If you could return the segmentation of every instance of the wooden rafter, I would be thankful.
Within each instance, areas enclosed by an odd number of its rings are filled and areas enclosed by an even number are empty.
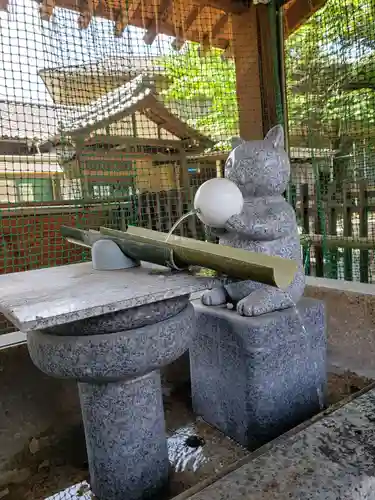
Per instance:
[[[201,41],[201,43],[199,49],[199,54],[202,56],[206,56],[209,52],[211,48],[210,39],[208,35],[204,35]]]
[[[233,43],[232,34],[226,32],[225,25],[229,15],[238,18],[255,8],[252,0],[189,0],[189,6],[185,0],[181,0],[184,14],[184,18],[175,26],[169,14],[170,6],[174,0],[162,0],[153,19],[151,12],[150,5],[154,0],[38,0],[41,4],[41,18],[48,20],[52,16],[55,5],[59,7],[75,11],[80,13],[79,25],[83,28],[87,27],[94,16],[113,20],[115,25],[115,34],[120,37],[126,27],[130,25],[146,29],[145,42],[151,44],[155,38],[157,33],[175,37],[174,45],[177,49],[181,48],[185,41],[201,42],[203,34],[195,22],[203,9],[208,11],[207,19],[212,20],[204,22],[204,35],[208,36],[213,46],[224,50]],[[287,36],[294,31],[316,11],[325,4],[327,0],[287,0],[283,8]],[[6,8],[8,0],[0,0],[0,7]],[[142,4],[147,8],[142,13]],[[93,4],[94,8],[89,7]]]
[[[117,145],[121,144],[130,145],[138,145],[159,147],[167,145],[177,148],[182,142],[179,140],[167,139],[169,140],[160,139],[146,138],[132,137],[112,135],[105,135],[99,134],[91,137],[85,140],[84,145],[86,147],[90,146],[105,145]]]
[[[179,51],[183,46],[185,42],[185,40],[182,33],[182,29],[180,28],[178,28],[176,36],[171,45],[174,50]]]
[[[211,37],[213,41],[220,33],[221,33],[228,21],[229,15],[227,13],[221,16],[213,27],[211,33]]]
[[[222,11],[226,13],[237,14],[241,14],[248,10],[253,0],[199,0],[203,6],[208,6]]]
[[[221,56],[223,60],[233,59],[234,55],[233,50],[233,45],[232,43],[228,43],[227,47],[226,47]]]
[[[185,32],[187,32],[191,27],[197,18],[199,16],[202,9],[203,8],[202,5],[195,5],[189,13],[186,19],[184,24]]]
[[[44,0],[41,2],[40,9],[40,16],[42,20],[44,20],[49,21],[53,14],[53,12],[55,5],[55,0]]]
[[[139,18],[142,22],[142,2],[139,0],[133,0],[132,5],[132,12],[129,12],[128,19],[128,24],[131,25],[136,25]]]
[[[285,12],[285,25],[286,37],[295,31],[312,16],[312,15],[326,4],[327,0],[293,0],[288,3],[284,6]]]
[[[164,21],[167,15],[168,11],[172,4],[172,0],[161,0],[160,6],[157,11],[157,20],[156,16],[152,19],[147,28],[146,34],[145,34],[143,39],[145,44],[151,45],[154,41],[157,35],[158,25],[159,21]]]
[[[195,5],[190,11],[184,22],[184,30],[185,34],[189,31],[191,27],[199,15],[203,7],[202,5]],[[182,31],[182,29],[179,29],[179,31],[175,39],[172,43],[172,47],[176,50],[180,50],[184,44],[186,40],[184,38]]]

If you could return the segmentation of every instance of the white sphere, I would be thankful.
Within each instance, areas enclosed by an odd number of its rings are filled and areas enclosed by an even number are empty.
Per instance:
[[[230,217],[242,212],[244,200],[241,192],[237,185],[228,179],[222,178],[213,178],[202,184],[197,191],[194,200],[194,209],[197,210],[197,215],[204,224],[216,228],[223,228]]]

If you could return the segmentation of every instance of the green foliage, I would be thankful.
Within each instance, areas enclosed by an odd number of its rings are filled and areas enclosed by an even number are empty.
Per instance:
[[[328,0],[327,5],[316,14],[286,41],[286,55],[289,123],[292,135],[305,136],[306,145],[317,144],[320,138],[331,138],[333,142],[336,137],[344,132],[354,137],[375,124],[374,92],[375,56],[375,5],[374,0]]]
[[[204,56],[200,55],[198,43],[189,43],[184,51],[162,58],[159,63],[165,68],[166,74],[171,83],[164,93],[165,101],[171,101],[178,100],[185,103],[186,109],[190,109],[189,124],[217,141],[217,149],[227,148],[226,142],[221,145],[221,141],[238,134],[238,113],[236,95],[236,85],[235,70],[233,61],[222,60],[222,51],[214,49]],[[194,107],[206,107],[206,113],[194,113]]]
[[[286,41],[285,56],[287,79],[289,125],[292,138],[298,136],[298,146],[318,146],[327,139],[334,141],[344,130],[347,135],[356,134],[375,125],[375,0],[328,0],[327,4]],[[238,116],[236,94],[235,69],[233,61],[223,61],[219,50],[211,50],[209,54],[201,57],[198,44],[190,43],[183,52],[165,57],[161,61],[172,84],[165,92],[166,100],[179,100],[192,110],[199,101],[206,106],[207,112],[196,116],[192,112],[189,118],[190,124],[217,141],[217,149],[229,149],[228,138],[238,134]]]

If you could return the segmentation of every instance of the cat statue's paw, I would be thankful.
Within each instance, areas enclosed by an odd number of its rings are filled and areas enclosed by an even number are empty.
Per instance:
[[[240,315],[250,317],[259,316],[267,313],[285,309],[294,306],[294,304],[288,294],[281,290],[269,287],[271,288],[264,288],[258,289],[252,292],[246,297],[240,300],[237,305],[237,311]]]
[[[234,232],[239,232],[243,231],[247,227],[243,220],[242,219],[240,214],[236,214],[232,216],[231,216],[226,223],[225,228],[227,231]]]
[[[224,288],[225,287],[220,287],[209,290],[208,290],[204,292],[201,299],[203,304],[207,306],[216,306],[226,304],[227,300],[227,294]]]

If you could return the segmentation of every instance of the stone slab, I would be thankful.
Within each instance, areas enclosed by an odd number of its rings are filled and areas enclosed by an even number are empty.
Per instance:
[[[199,300],[193,302],[196,314],[196,334],[190,348],[191,377],[193,408],[197,414],[229,436],[250,449],[255,449],[285,432],[320,411],[324,404],[327,377],[325,320],[323,303],[312,299],[302,299],[298,305],[298,313],[293,308],[247,319],[224,307],[205,307]],[[301,318],[305,328],[301,324]]]
[[[95,271],[90,262],[9,274],[0,276],[0,310],[20,331],[27,331],[46,328],[122,310],[133,308],[147,304],[189,294],[214,286],[220,281],[212,278],[192,276],[188,273],[174,273],[165,268],[144,263],[141,267],[112,271]]]
[[[334,410],[329,411],[283,436],[243,460],[227,474],[194,492],[181,494],[174,500],[319,500],[373,500],[375,496],[375,388],[370,390]]]

